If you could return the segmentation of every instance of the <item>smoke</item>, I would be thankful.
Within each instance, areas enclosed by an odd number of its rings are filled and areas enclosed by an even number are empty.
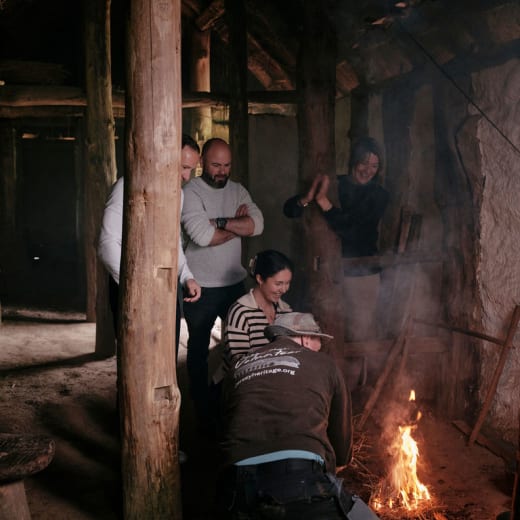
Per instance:
[[[410,400],[410,395],[414,387],[411,377],[407,375],[402,375],[396,383],[393,389],[385,400],[380,403],[377,412],[378,421],[382,430],[382,445],[387,446],[391,445],[400,426],[417,424],[420,416],[418,404],[416,400]]]

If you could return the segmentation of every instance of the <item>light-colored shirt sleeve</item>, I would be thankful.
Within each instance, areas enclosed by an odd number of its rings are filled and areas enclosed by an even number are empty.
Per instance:
[[[179,233],[178,256],[178,274],[181,286],[182,285],[183,287],[187,280],[195,278],[189,268],[183,248],[182,239],[182,235],[183,234]],[[184,194],[181,190],[181,212],[183,207],[184,201]]]
[[[178,272],[180,283],[183,287],[186,281],[190,279],[194,279],[194,276],[190,270],[188,265],[186,259],[182,246],[182,241],[183,240],[179,239],[178,254]]]
[[[123,216],[124,180],[121,177],[114,185],[108,198],[105,207],[101,229],[98,242],[98,256],[107,270],[116,282],[119,283],[120,274]],[[194,277],[187,264],[186,258],[183,250],[181,237],[179,234],[178,255],[178,273],[182,286],[188,280]],[[182,206],[182,196],[181,194],[181,208]]]
[[[123,205],[124,183],[122,177],[113,186],[109,196],[105,205],[101,229],[98,241],[98,257],[114,280],[119,283],[120,268],[121,260],[121,253],[123,218]]]

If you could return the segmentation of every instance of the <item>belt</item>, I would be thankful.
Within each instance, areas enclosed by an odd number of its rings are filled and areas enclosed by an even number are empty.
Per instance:
[[[237,470],[260,475],[285,475],[298,472],[324,473],[325,470],[323,465],[319,462],[315,460],[294,458],[289,459],[284,459],[276,461],[261,463],[262,464],[235,466]]]

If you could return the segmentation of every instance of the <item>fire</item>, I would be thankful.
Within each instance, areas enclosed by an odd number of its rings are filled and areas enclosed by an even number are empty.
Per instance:
[[[394,509],[401,508],[412,512],[425,505],[423,501],[429,501],[431,497],[427,487],[421,483],[417,475],[417,465],[419,454],[417,443],[412,437],[412,433],[417,427],[417,423],[421,417],[421,413],[417,412],[415,420],[410,424],[399,426],[398,431],[390,448],[391,459],[391,467],[388,475],[381,485],[376,497],[371,500],[372,505],[377,511],[383,508]],[[411,390],[409,401],[415,401],[415,391]]]
[[[397,442],[396,457],[396,463],[391,471],[391,480],[395,489],[399,490],[399,496],[404,507],[409,510],[414,509],[421,500],[430,500],[430,495],[426,486],[420,482],[417,476],[417,461],[419,452],[417,444],[411,435],[412,426],[399,427],[399,434]]]

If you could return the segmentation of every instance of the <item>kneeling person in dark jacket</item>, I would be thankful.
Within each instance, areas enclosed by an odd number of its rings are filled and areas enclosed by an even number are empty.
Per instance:
[[[343,491],[340,479],[336,478],[336,468],[350,463],[352,449],[352,422],[350,397],[342,376],[331,357],[319,352],[322,338],[332,339],[322,332],[311,314],[287,313],[278,316],[273,325],[266,326],[265,333],[272,343],[255,349],[235,362],[224,383],[222,398],[222,437],[220,443],[223,460],[223,472],[219,481],[218,499],[221,518],[234,519],[242,518],[329,519],[339,518],[368,519],[377,518],[360,499]],[[351,516],[361,509],[363,516]]]

